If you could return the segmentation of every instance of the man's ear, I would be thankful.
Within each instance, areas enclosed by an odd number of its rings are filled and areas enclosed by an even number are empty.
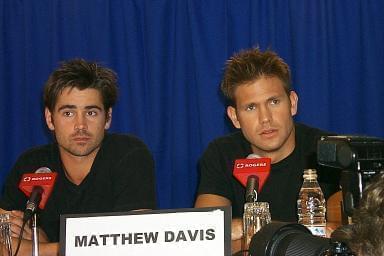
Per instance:
[[[109,129],[111,124],[112,118],[112,108],[109,108],[107,113],[106,115],[106,119],[105,130]]]
[[[290,112],[291,110],[291,115],[294,116],[297,114],[298,102],[298,94],[297,96],[296,92],[292,91],[290,93],[289,99],[290,98],[291,105]]]
[[[54,131],[55,130],[54,123],[52,118],[52,114],[48,108],[46,106],[45,111],[45,120],[48,127],[51,131]]]
[[[238,120],[236,110],[234,107],[230,106],[228,106],[227,109],[227,115],[231,120],[235,128],[240,129],[241,127],[241,126]]]

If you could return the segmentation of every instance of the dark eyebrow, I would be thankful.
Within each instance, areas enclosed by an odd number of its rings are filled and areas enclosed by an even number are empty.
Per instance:
[[[276,96],[272,96],[267,99],[267,101],[273,100],[276,99],[280,99],[283,97],[280,95],[274,95]]]
[[[58,111],[60,111],[64,109],[74,109],[77,107],[74,105],[70,105],[66,104],[68,105],[63,105],[58,108]]]
[[[64,109],[75,109],[77,108],[76,105],[71,105],[67,104],[67,105],[60,106],[58,109],[58,111],[60,111]],[[91,106],[87,106],[84,108],[88,110],[91,109],[97,109],[101,111],[102,109],[102,108],[96,105],[89,105]]]
[[[101,111],[102,111],[102,108],[96,105],[89,105],[91,106],[87,106],[84,108],[88,110],[91,109],[97,109]]]

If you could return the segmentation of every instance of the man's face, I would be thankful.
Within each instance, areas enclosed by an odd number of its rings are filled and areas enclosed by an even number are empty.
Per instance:
[[[295,92],[291,92],[289,96],[285,93],[283,82],[279,79],[275,77],[263,77],[253,82],[238,86],[234,92],[236,108],[230,106],[227,110],[227,114],[236,128],[241,128],[242,132],[251,145],[253,152],[262,156],[271,157],[273,162],[277,162],[288,156],[293,150],[295,146],[294,124],[293,117],[297,111],[297,104],[298,98]]]
[[[97,153],[104,135],[105,130],[110,127],[112,110],[109,108],[107,115],[102,102],[102,97],[99,91],[95,89],[88,89],[80,90],[76,88],[65,88],[58,97],[57,102],[52,113],[46,108],[45,113],[46,122],[49,129],[54,132],[61,154],[82,157]]]

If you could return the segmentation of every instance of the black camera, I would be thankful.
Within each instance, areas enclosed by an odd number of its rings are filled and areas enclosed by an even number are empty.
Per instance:
[[[249,256],[272,256],[276,255],[283,256],[348,256],[354,255],[350,250],[345,243],[334,241],[331,239],[312,235],[310,231],[303,225],[295,223],[273,222],[260,229],[252,238],[249,247]]]
[[[340,183],[343,196],[342,215],[352,217],[354,209],[357,208],[364,189],[376,174],[384,172],[384,141],[378,138],[361,136],[324,136],[318,141],[317,156],[317,160],[320,165],[341,169],[341,178]],[[305,226],[295,223],[273,222],[261,228],[252,238],[249,247],[249,256],[271,256],[275,255],[296,256],[347,256],[354,255],[345,243],[345,241],[336,235],[329,238],[314,236]]]
[[[342,210],[343,219],[347,219],[347,217],[352,217],[354,209],[358,207],[363,190],[373,177],[377,174],[383,172],[384,168],[384,141],[376,137],[356,136],[324,136],[318,141],[317,150],[317,159],[319,164],[322,165],[337,168],[342,170],[341,173],[340,185],[342,190],[343,201]]]

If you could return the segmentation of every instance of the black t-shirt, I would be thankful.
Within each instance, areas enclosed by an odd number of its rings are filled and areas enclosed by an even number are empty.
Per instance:
[[[289,156],[277,163],[272,164],[270,174],[258,196],[258,201],[269,202],[271,215],[273,220],[284,221],[297,221],[296,208],[296,202],[303,180],[302,176],[305,168],[317,168],[318,180],[326,198],[338,190],[339,176],[338,170],[318,166],[316,162],[316,152],[317,140],[323,135],[327,135],[323,131],[300,124],[295,124],[295,149]],[[222,196],[230,200],[232,204],[232,213],[233,217],[242,217],[245,200],[245,188],[233,177],[233,168],[235,160],[245,158],[252,153],[250,143],[246,140],[240,130],[236,132],[217,139],[211,142],[201,158],[199,163],[200,179],[198,194],[213,194]]]
[[[24,210],[27,198],[17,187],[22,174],[35,172],[39,167],[47,167],[58,173],[53,191],[44,209],[39,214],[39,224],[49,237],[50,241],[55,242],[59,241],[59,214],[96,213],[126,211],[137,209],[156,209],[156,203],[154,165],[153,158],[144,143],[132,136],[115,134],[106,134],[89,173],[80,185],[76,185],[69,181],[64,173],[57,144],[51,144],[31,149],[20,156],[6,180],[3,190],[3,195],[0,201],[0,208],[11,210]]]

